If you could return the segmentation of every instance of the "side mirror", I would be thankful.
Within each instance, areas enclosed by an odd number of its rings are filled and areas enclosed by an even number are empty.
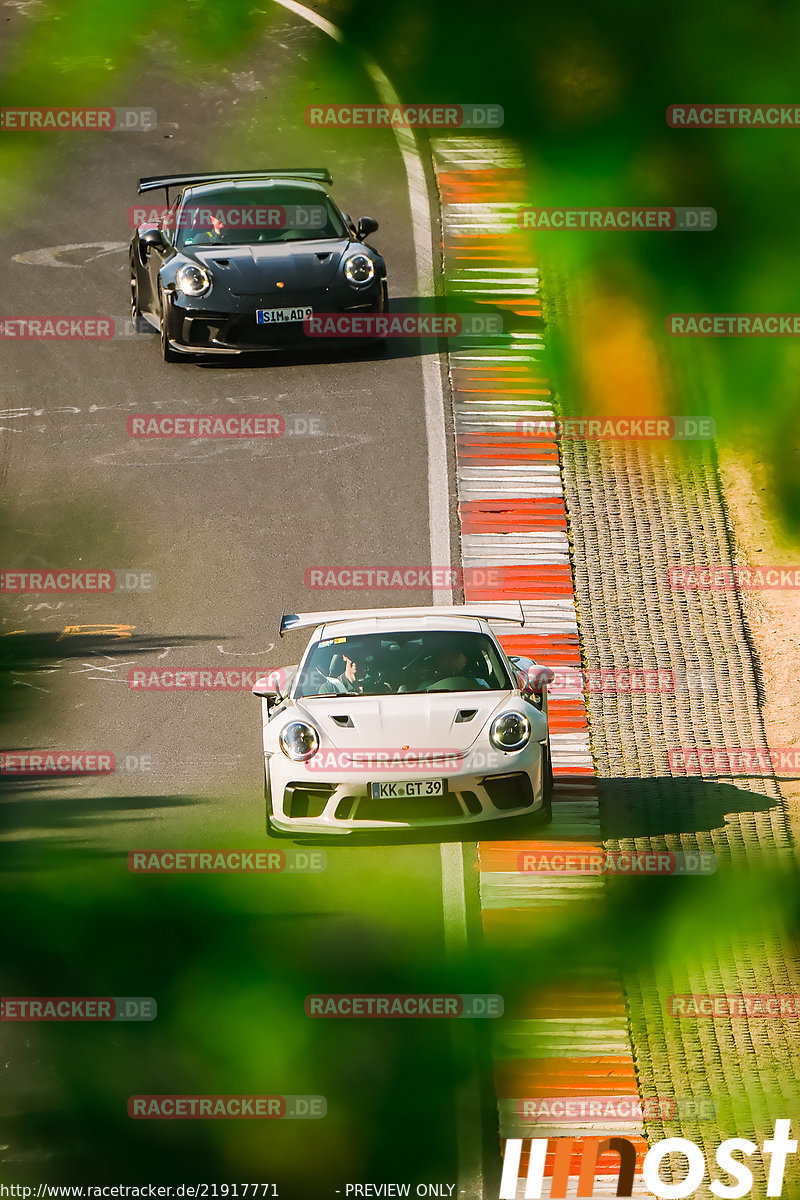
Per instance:
[[[257,696],[266,699],[270,705],[278,701],[281,697],[281,693],[277,688],[277,686],[270,676],[265,676],[258,679],[252,687],[252,693]]]
[[[529,667],[526,672],[522,692],[524,696],[536,699],[540,702],[547,686],[551,683],[555,676],[555,672],[551,669],[537,664]]]
[[[140,242],[147,252],[153,248],[164,248],[166,244],[164,237],[160,229],[156,228],[148,228],[140,236]]]
[[[368,216],[364,216],[358,219],[357,228],[357,238],[362,241],[372,233],[374,233],[379,227],[378,221]]]

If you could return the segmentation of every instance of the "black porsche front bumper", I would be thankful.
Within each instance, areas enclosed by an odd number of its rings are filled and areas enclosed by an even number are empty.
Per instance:
[[[385,279],[376,279],[375,283],[357,294],[316,296],[312,297],[248,298],[238,311],[222,312],[200,306],[189,298],[173,294],[166,306],[167,337],[173,349],[192,354],[233,354],[274,350],[305,348],[312,349],[316,346],[360,342],[366,342],[364,338],[325,338],[308,334],[301,319],[283,324],[257,324],[256,310],[281,307],[312,307],[315,313],[379,313],[385,311]]]

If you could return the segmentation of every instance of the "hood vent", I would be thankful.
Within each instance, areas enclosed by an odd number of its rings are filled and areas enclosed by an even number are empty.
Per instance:
[[[347,715],[335,714],[331,714],[331,720],[338,726],[342,728],[350,728],[354,727],[351,718]]]
[[[455,723],[462,723],[470,721],[476,716],[478,709],[461,709],[458,713],[455,719]]]

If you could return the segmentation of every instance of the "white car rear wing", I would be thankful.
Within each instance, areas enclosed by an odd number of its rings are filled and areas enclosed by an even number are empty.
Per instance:
[[[338,610],[290,614],[284,613],[281,619],[279,631],[281,637],[288,631],[332,623],[363,619],[389,620],[410,617],[428,617],[433,616],[462,617],[509,622],[525,626],[525,616],[520,601],[499,601],[457,606],[428,606]]]

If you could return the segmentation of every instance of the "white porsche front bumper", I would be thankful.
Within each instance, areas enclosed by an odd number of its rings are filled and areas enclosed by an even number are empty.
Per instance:
[[[475,752],[465,754],[457,772],[432,769],[396,770],[379,774],[364,769],[343,779],[341,770],[329,775],[292,761],[279,753],[265,756],[269,822],[276,831],[288,834],[328,834],[333,836],[372,830],[384,831],[470,825],[540,812],[544,806],[544,746],[533,741],[522,751],[511,754]],[[431,796],[373,798],[370,788],[372,782],[393,783],[443,779],[443,795]]]

